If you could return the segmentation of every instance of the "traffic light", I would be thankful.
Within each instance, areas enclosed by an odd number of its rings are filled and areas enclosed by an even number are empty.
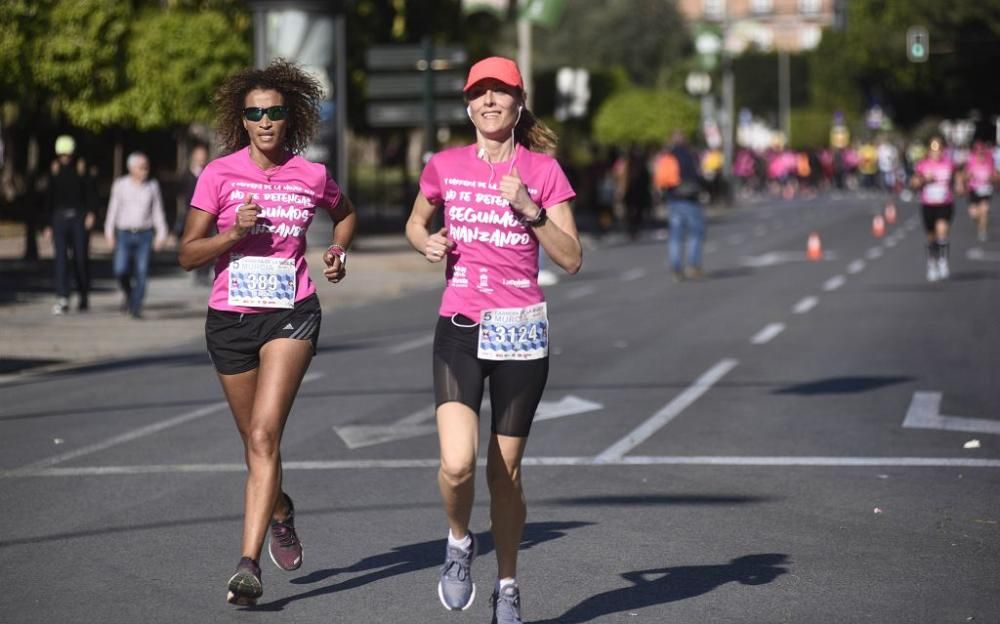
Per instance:
[[[922,26],[913,26],[908,29],[907,34],[907,57],[910,62],[919,63],[927,62],[929,55],[929,37],[927,29]]]

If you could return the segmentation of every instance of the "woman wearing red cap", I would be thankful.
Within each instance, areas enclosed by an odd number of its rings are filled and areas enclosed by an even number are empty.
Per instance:
[[[472,66],[464,90],[469,118],[476,128],[476,143],[433,155],[420,177],[420,188],[405,230],[411,245],[431,262],[446,260],[446,286],[439,311],[433,351],[434,388],[441,457],[438,481],[450,530],[438,587],[439,598],[447,609],[465,610],[476,597],[470,569],[476,550],[476,539],[469,530],[478,444],[478,417],[485,381],[489,377],[492,419],[487,461],[487,476],[491,497],[491,520],[499,570],[491,601],[495,623],[520,624],[520,594],[516,579],[517,556],[526,514],[519,470],[531,424],[548,375],[548,321],[544,297],[537,281],[539,247],[568,274],[579,271],[583,254],[569,202],[576,196],[555,158],[556,136],[525,108],[524,85],[515,62],[501,57],[490,57]],[[438,209],[443,209],[444,228],[432,231],[430,223]]]

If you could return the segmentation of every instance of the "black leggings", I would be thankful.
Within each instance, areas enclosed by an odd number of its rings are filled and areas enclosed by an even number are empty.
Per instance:
[[[457,315],[453,318],[440,316],[436,328],[433,349],[433,370],[436,407],[448,402],[458,402],[470,407],[478,416],[483,396],[485,379],[489,378],[492,415],[491,430],[495,434],[517,437],[527,437],[546,384],[549,366],[549,358],[521,361],[501,361],[485,360],[477,358],[479,325],[462,315]]]

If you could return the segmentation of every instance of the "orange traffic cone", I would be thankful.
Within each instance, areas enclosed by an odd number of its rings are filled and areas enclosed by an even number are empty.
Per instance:
[[[885,219],[881,215],[877,215],[873,217],[872,226],[872,233],[876,238],[880,238],[884,236],[886,228],[885,223]]]
[[[896,221],[897,212],[894,203],[890,202],[884,207],[885,221],[889,224],[894,224]]]
[[[819,234],[816,232],[811,232],[808,238],[807,245],[807,258],[812,261],[818,261],[823,258],[822,243]]]

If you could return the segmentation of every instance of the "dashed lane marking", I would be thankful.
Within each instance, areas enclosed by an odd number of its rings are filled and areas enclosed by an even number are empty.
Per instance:
[[[756,345],[765,344],[770,341],[786,329],[784,323],[770,323],[751,338],[751,343]]]
[[[811,310],[818,304],[819,300],[816,296],[807,296],[796,303],[793,309],[793,313],[798,314],[804,314]]]
[[[822,289],[828,292],[833,291],[843,286],[846,282],[846,278],[841,275],[835,275],[824,282]]]

